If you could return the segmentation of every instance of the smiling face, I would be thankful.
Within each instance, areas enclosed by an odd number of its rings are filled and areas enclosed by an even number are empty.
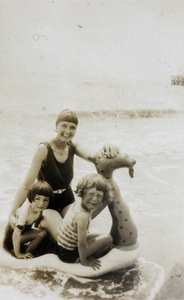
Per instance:
[[[85,210],[89,211],[93,210],[97,208],[102,204],[104,195],[103,191],[99,191],[94,187],[90,188],[86,188],[84,191],[84,193],[82,199],[82,205]]]
[[[57,136],[62,142],[66,142],[67,143],[72,140],[72,139],[75,135],[77,129],[77,125],[75,123],[64,121],[58,123],[56,128],[57,130]]]
[[[34,199],[32,203],[31,202],[32,209],[36,212],[40,212],[47,208],[49,204],[49,197],[42,195],[40,195],[36,194]]]

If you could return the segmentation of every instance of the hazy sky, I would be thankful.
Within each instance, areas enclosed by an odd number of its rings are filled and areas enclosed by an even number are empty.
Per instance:
[[[1,10],[0,21],[0,70],[5,90],[10,86],[24,84],[37,85],[38,81],[44,85],[53,84],[58,89],[61,78],[66,84],[76,82],[80,78],[89,82],[93,77],[99,83],[116,79],[136,79],[145,81],[154,80],[168,81],[172,74],[184,74],[184,36],[183,32],[184,26],[184,0],[178,0],[121,0],[92,0],[28,1],[6,1],[0,1]]]

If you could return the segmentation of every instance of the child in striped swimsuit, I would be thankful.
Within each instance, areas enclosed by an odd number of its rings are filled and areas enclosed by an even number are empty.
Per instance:
[[[60,259],[65,262],[70,263],[74,263],[79,261],[86,266],[90,266],[95,269],[100,267],[100,261],[94,258],[90,258],[90,256],[94,255],[98,257],[106,251],[112,244],[112,238],[110,234],[104,235],[100,235],[88,234],[88,230],[91,219],[96,215],[98,211],[101,211],[103,207],[107,206],[107,199],[112,199],[111,195],[112,191],[106,179],[98,174],[91,174],[84,177],[80,181],[77,186],[76,193],[81,199],[72,204],[64,218],[62,223],[58,232],[58,236],[57,240],[58,246],[57,254]]]

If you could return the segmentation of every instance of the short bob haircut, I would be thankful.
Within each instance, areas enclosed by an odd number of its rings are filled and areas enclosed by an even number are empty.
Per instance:
[[[64,109],[66,110],[63,110],[58,114],[56,122],[56,128],[57,126],[60,122],[66,121],[67,122],[71,122],[75,124],[77,126],[79,121],[78,118],[77,114],[73,111],[69,109]]]
[[[52,187],[45,181],[40,180],[33,183],[29,189],[27,197],[30,203],[32,203],[34,200],[36,195],[42,195],[46,197],[49,197],[49,200],[50,202],[53,201],[54,197],[54,195]]]
[[[84,193],[85,188],[86,189],[95,188],[99,191],[102,191],[104,194],[103,198],[103,202],[104,202],[108,199],[112,199],[113,193],[112,194],[112,189],[110,185],[107,181],[102,175],[98,174],[90,174],[85,176],[78,182],[75,193],[80,197],[82,198]]]

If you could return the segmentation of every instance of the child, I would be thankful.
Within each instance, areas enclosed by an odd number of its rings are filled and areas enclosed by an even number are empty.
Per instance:
[[[110,234],[106,235],[97,236],[97,235],[88,234],[88,230],[90,221],[93,217],[93,212],[95,215],[97,210],[106,205],[107,199],[111,199],[111,190],[105,178],[98,174],[91,174],[84,177],[80,181],[77,186],[76,193],[81,199],[72,204],[64,218],[62,223],[58,232],[58,236],[57,240],[58,246],[57,254],[61,260],[65,262],[72,263],[79,261],[86,266],[90,266],[95,269],[100,267],[100,262],[98,259],[88,258],[92,255],[98,256],[108,249],[112,244],[112,238]]]
[[[47,232],[43,229],[39,229],[35,227],[33,229],[32,225],[36,223],[38,224],[42,217],[42,211],[48,207],[49,203],[54,197],[52,188],[47,182],[43,181],[39,181],[34,183],[29,189],[27,199],[28,197],[29,202],[25,202],[16,212],[16,223],[12,229],[11,224],[8,223],[5,230],[5,235],[3,245],[4,243],[4,248],[12,253],[18,258],[24,258],[26,259],[33,258],[34,251],[45,237]],[[30,242],[27,247],[23,254],[22,248],[26,242]]]

